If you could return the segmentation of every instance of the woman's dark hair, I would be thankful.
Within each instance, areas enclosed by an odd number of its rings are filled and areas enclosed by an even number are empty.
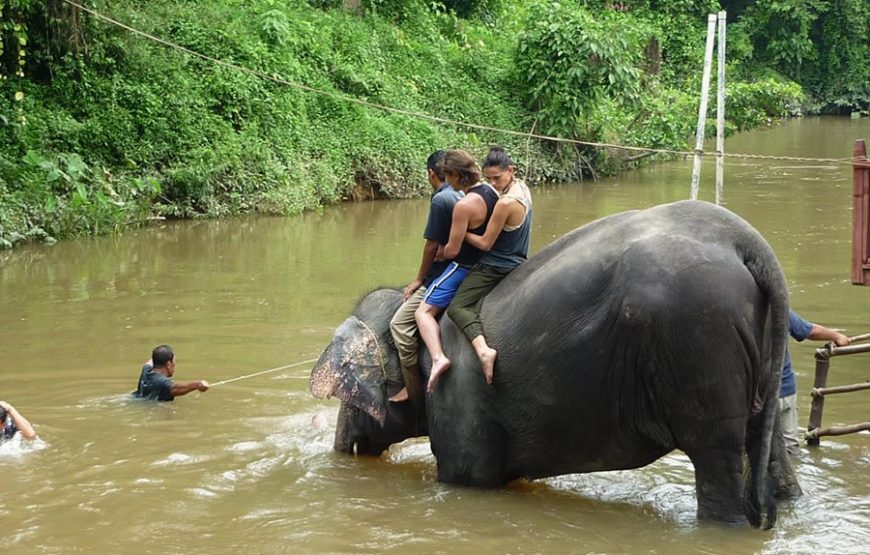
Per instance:
[[[432,153],[427,160],[427,169],[432,171],[442,183],[445,179],[443,169],[443,159],[446,154],[444,150],[439,150]]]
[[[7,412],[5,408],[1,407],[0,408],[0,424],[4,424],[7,418]]]
[[[503,170],[508,169],[509,166],[515,166],[514,162],[507,154],[500,145],[493,145],[490,149],[482,164],[483,169],[496,166]]]
[[[481,180],[481,172],[473,157],[469,153],[464,150],[458,149],[451,149],[445,153],[442,165],[444,172],[453,174],[459,176],[459,182],[463,187],[473,185],[477,183]]]

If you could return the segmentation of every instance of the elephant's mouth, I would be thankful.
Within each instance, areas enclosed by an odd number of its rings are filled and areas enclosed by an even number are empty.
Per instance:
[[[363,414],[357,408],[343,404],[338,416],[335,438],[333,447],[335,451],[353,456],[360,455],[368,455],[371,444],[369,437],[363,432],[355,424],[356,419],[360,418]]]
[[[359,438],[352,443],[349,454],[357,456],[362,455],[368,455],[369,441],[365,438]]]
[[[361,437],[355,437],[345,442],[340,443],[336,442],[333,448],[338,452],[352,456],[366,456],[371,455],[369,450],[370,446],[369,438]]]

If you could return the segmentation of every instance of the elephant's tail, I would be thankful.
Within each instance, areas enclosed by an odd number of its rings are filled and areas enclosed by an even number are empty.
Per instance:
[[[763,358],[761,367],[757,369],[757,391],[763,403],[761,412],[748,419],[746,446],[749,462],[749,473],[745,498],[747,518],[752,526],[770,529],[775,524],[777,516],[774,487],[768,473],[775,429],[783,363],[787,346],[788,330],[788,301],[787,286],[783,270],[772,250],[760,235],[753,233],[748,246],[743,247],[744,263],[768,301],[768,317],[764,332],[765,342],[770,345],[769,357]]]

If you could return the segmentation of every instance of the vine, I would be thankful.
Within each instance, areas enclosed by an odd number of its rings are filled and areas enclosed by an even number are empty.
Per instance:
[[[2,38],[0,42],[0,59],[4,60],[4,70],[0,77],[5,81],[9,79],[10,74],[16,78],[16,85],[13,94],[13,99],[15,107],[15,121],[20,125],[26,125],[27,121],[23,106],[25,95],[23,88],[24,81],[28,39],[27,30],[23,15],[31,5],[31,0],[12,0],[8,1],[0,0],[0,34]]]

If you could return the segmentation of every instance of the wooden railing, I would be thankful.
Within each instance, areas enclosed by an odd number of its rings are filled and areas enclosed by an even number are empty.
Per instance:
[[[870,286],[870,161],[867,157],[866,145],[864,140],[856,140],[853,159],[853,240],[852,263],[852,284]]]
[[[830,361],[833,357],[870,352],[870,343],[859,344],[870,339],[870,333],[851,338],[851,344],[844,347],[836,347],[830,342],[824,347],[816,350],[815,355],[816,362],[814,384],[811,394],[812,398],[812,403],[809,421],[807,428],[806,439],[808,445],[819,446],[821,436],[838,436],[870,429],[870,421],[844,426],[833,426],[825,428],[821,428],[822,415],[826,396],[831,395],[870,389],[870,381],[845,386],[827,387],[827,381]]]

